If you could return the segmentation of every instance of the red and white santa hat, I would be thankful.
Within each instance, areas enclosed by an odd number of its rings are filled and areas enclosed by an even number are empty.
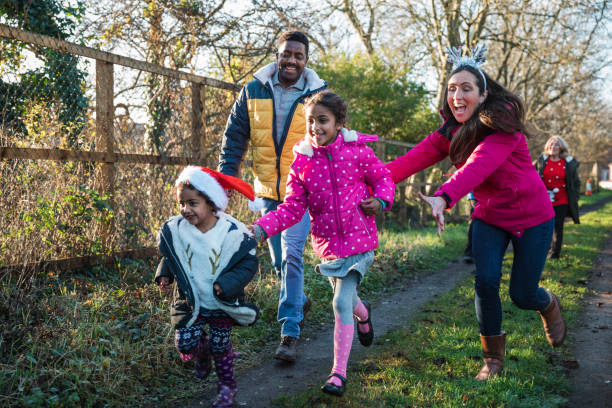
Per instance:
[[[209,197],[214,204],[222,211],[226,210],[228,202],[228,197],[225,190],[230,189],[238,191],[249,199],[249,207],[258,206],[253,189],[250,184],[236,177],[230,176],[208,168],[199,166],[189,166],[184,169],[176,180],[175,185],[187,182],[199,191]]]

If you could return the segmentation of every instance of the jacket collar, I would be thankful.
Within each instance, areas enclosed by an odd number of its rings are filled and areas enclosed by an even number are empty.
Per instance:
[[[573,159],[573,157],[571,156],[566,156],[565,158],[561,158],[563,159],[568,163],[572,161]],[[545,154],[543,154],[542,157],[545,162],[547,160],[549,156]]]
[[[304,70],[303,74],[305,81],[305,92],[313,91],[326,86],[326,82],[321,79],[315,71],[311,69],[306,67]],[[277,70],[277,63],[273,62],[261,68],[252,76],[256,79],[265,85],[269,83],[272,88],[272,79]]]
[[[293,150],[295,154],[301,154],[309,157],[313,156],[315,147],[312,144],[311,137],[307,135],[304,139],[296,145],[295,145]],[[330,147],[336,144],[344,143],[349,142],[354,142],[359,140],[359,135],[356,131],[343,128],[340,131],[336,140]],[[329,146],[323,146],[325,148]]]

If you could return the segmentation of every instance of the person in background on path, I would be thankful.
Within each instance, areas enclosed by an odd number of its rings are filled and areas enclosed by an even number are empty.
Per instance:
[[[475,305],[480,334],[484,364],[475,379],[485,380],[497,375],[503,367],[506,334],[502,330],[502,311],[499,293],[503,256],[510,241],[513,245],[514,253],[509,290],[512,301],[521,309],[536,310],[541,316],[548,342],[554,347],[561,345],[566,335],[566,326],[561,314],[559,300],[552,292],[538,286],[552,235],[554,212],[544,184],[531,161],[525,134],[524,106],[520,98],[507,90],[487,75],[479,66],[484,60],[484,47],[480,46],[472,49],[472,56],[461,56],[461,50],[454,48],[447,49],[453,68],[446,87],[443,109],[444,125],[407,153],[387,165],[396,183],[448,156],[458,169],[431,198],[420,194],[421,198],[430,205],[440,233],[444,230],[444,210],[450,208],[472,190],[479,204],[474,209],[472,250],[476,267],[475,280]]]
[[[262,215],[275,210],[285,197],[286,180],[293,157],[292,148],[304,135],[305,121],[302,107],[304,98],[326,88],[327,84],[312,70],[305,67],[308,61],[309,41],[304,33],[297,31],[287,31],[280,36],[276,61],[262,68],[254,74],[255,79],[245,86],[234,104],[224,132],[218,170],[225,174],[236,176],[250,142],[253,156],[254,192],[263,199]],[[296,345],[300,335],[302,322],[312,303],[303,290],[304,278],[303,251],[310,228],[309,218],[306,214],[303,219],[281,234],[270,237],[268,241],[272,263],[281,279],[278,312],[278,320],[281,324],[281,341],[274,358],[291,362],[296,360],[297,352]]]
[[[536,167],[549,193],[555,214],[554,229],[552,242],[549,253],[551,259],[559,258],[562,246],[564,222],[566,216],[569,215],[576,225],[580,223],[579,219],[578,202],[580,191],[580,182],[577,169],[580,163],[569,154],[569,147],[563,138],[559,136],[552,136],[546,143],[544,153],[536,160]]]
[[[181,215],[171,217],[163,226],[159,234],[159,248],[163,258],[158,267],[155,279],[162,292],[169,293],[175,280],[174,298],[171,308],[171,322],[175,332],[175,345],[183,362],[195,361],[195,376],[203,380],[211,372],[211,355],[214,360],[218,381],[218,394],[213,407],[231,407],[237,390],[233,369],[234,354],[230,337],[234,325],[253,325],[258,318],[258,310],[255,305],[244,302],[244,289],[258,269],[258,260],[255,254],[256,241],[246,226],[224,212],[229,201],[225,189],[236,189],[253,201],[254,195],[251,185],[241,180],[201,167],[189,166],[184,169],[176,181],[176,193]],[[209,325],[210,336],[204,330],[205,323]]]
[[[374,250],[379,245],[374,214],[392,207],[395,187],[385,166],[365,143],[377,141],[377,136],[361,134],[343,127],[346,119],[346,105],[342,98],[330,91],[322,91],[306,100],[304,107],[307,124],[307,136],[294,147],[295,158],[292,164],[287,183],[287,193],[284,203],[255,222],[252,227],[259,242],[299,222],[308,209],[312,225],[312,244],[315,254],[322,259],[315,269],[328,278],[334,291],[333,308],[335,318],[334,335],[334,364],[329,377],[321,388],[323,392],[338,396],[344,395],[346,380],[346,368],[353,338],[356,317],[359,342],[365,346],[371,345],[374,335],[369,304],[357,296],[357,287],[374,259]]]
[[[464,250],[464,255],[463,259],[464,263],[469,264],[473,264],[474,262],[472,251],[472,242],[473,218],[474,209],[477,203],[475,198],[473,192],[469,192],[467,198],[470,205],[470,209],[468,230],[466,246]]]

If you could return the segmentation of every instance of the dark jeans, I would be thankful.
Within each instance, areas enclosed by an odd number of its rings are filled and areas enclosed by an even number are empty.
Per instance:
[[[568,204],[554,205],[553,208],[555,213],[554,224],[554,229],[551,247],[550,248],[550,254],[552,258],[558,258],[562,247],[563,235],[564,223],[566,216],[568,212]]]
[[[506,231],[488,224],[478,219],[473,219],[473,255],[476,267],[475,282],[475,306],[480,332],[484,336],[495,336],[501,334],[502,311],[499,294],[503,256],[510,241],[513,245],[514,255],[509,287],[510,298],[520,309],[537,310],[543,310],[550,304],[550,299],[546,291],[538,285],[546,259],[548,249],[550,245],[553,227],[553,219],[525,230],[520,238]]]
[[[466,246],[464,250],[464,256],[472,256],[472,244],[473,224],[473,220],[472,216],[474,211],[474,200],[470,200],[471,205],[470,212],[470,217],[469,221],[467,239]]]

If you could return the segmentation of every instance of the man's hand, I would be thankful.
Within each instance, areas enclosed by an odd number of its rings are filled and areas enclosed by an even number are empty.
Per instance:
[[[432,209],[432,214],[437,224],[437,231],[439,237],[441,233],[444,230],[444,217],[443,212],[447,206],[446,200],[441,197],[437,196],[426,196],[419,192],[418,194],[420,199],[424,201],[430,205]]]
[[[379,201],[375,198],[371,197],[368,198],[361,201],[360,206],[365,215],[374,215],[380,211],[381,205]]]
[[[223,291],[221,287],[218,283],[214,283],[213,288],[216,295],[219,296],[223,294]]]
[[[170,283],[170,279],[166,276],[162,276],[159,281],[158,285],[161,293],[165,295],[170,294],[172,291],[172,284]]]

